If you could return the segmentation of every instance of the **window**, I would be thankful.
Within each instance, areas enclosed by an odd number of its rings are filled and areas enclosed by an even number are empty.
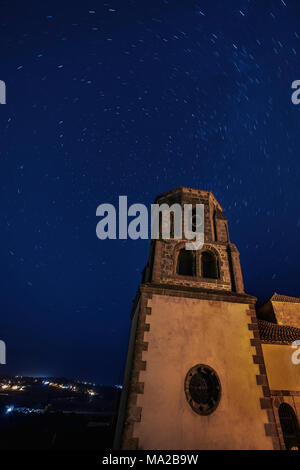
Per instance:
[[[204,212],[202,215],[201,211],[198,213],[195,207],[192,211],[192,231],[195,232],[199,232],[199,233],[203,231],[204,233],[204,222],[203,218],[204,216]]]
[[[185,248],[180,250],[178,257],[177,266],[177,273],[181,275],[189,276],[193,276],[194,274],[194,257],[191,251],[189,251],[185,249]]]
[[[209,415],[216,409],[220,401],[221,395],[221,384],[217,374],[210,366],[203,364],[197,364],[188,371],[185,381],[185,392],[188,403],[195,412],[201,415]]]
[[[215,255],[209,252],[203,252],[201,258],[201,267],[202,277],[215,279],[219,278],[218,265],[217,259]]]
[[[283,436],[286,448],[288,450],[298,448],[296,449],[300,450],[300,433],[298,421],[295,413],[292,407],[286,403],[282,403],[278,410]]]

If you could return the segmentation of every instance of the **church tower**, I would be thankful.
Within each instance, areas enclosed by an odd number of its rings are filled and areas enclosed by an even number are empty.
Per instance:
[[[155,200],[156,204],[204,205],[204,244],[201,250],[190,251],[185,249],[185,239],[152,239],[149,256],[131,313],[132,323],[123,388],[115,437],[115,448],[130,449],[272,449],[278,447],[278,439],[254,307],[257,298],[245,294],[238,250],[229,237],[228,223],[220,205],[211,192],[181,187],[158,196]]]

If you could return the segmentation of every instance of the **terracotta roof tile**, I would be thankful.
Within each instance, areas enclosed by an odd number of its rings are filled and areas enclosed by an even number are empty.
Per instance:
[[[300,328],[297,328],[289,326],[280,325],[263,320],[258,320],[258,325],[259,329],[260,337],[262,341],[278,343],[290,343],[298,339],[300,340]]]
[[[294,303],[300,303],[300,298],[293,297],[279,294],[277,294],[276,291],[270,299],[270,301],[291,302]]]

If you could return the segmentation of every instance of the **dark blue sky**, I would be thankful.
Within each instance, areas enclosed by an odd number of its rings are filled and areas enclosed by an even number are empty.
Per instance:
[[[93,380],[102,383],[119,383],[127,348],[130,309],[148,253],[149,241],[99,241],[95,235],[97,205],[106,202],[116,204],[119,195],[127,195],[129,203],[141,202],[149,206],[157,194],[181,185],[213,191],[229,220],[231,240],[239,247],[246,290],[263,300],[274,292],[299,296],[299,236],[300,226],[299,203],[300,107],[291,103],[291,82],[300,78],[300,4],[298,0],[256,0],[175,1],[170,0],[60,1],[24,1],[2,0],[0,4],[1,60],[0,78],[7,85],[7,104],[0,106],[0,241],[1,245],[0,336],[7,344],[7,366],[1,366],[0,373],[51,375]]]

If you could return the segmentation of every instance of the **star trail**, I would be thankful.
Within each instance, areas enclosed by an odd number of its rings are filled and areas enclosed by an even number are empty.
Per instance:
[[[99,240],[96,236],[96,207],[102,203],[116,204],[120,195],[127,195],[129,204],[140,203],[150,206],[156,195],[181,185],[212,191],[222,206],[229,221],[230,238],[239,248],[246,291],[263,301],[275,292],[299,297],[299,202],[300,106],[292,103],[292,81],[299,80],[300,6],[298,0],[235,0],[195,1],[137,0],[50,2],[3,0],[0,7],[1,60],[0,79],[6,83],[6,104],[0,106],[1,145],[0,150],[0,240],[1,244],[0,337],[7,343],[7,365],[2,367],[2,373],[25,375],[49,375],[91,380],[100,383],[121,383],[130,326],[130,310],[148,253],[149,240]]]

